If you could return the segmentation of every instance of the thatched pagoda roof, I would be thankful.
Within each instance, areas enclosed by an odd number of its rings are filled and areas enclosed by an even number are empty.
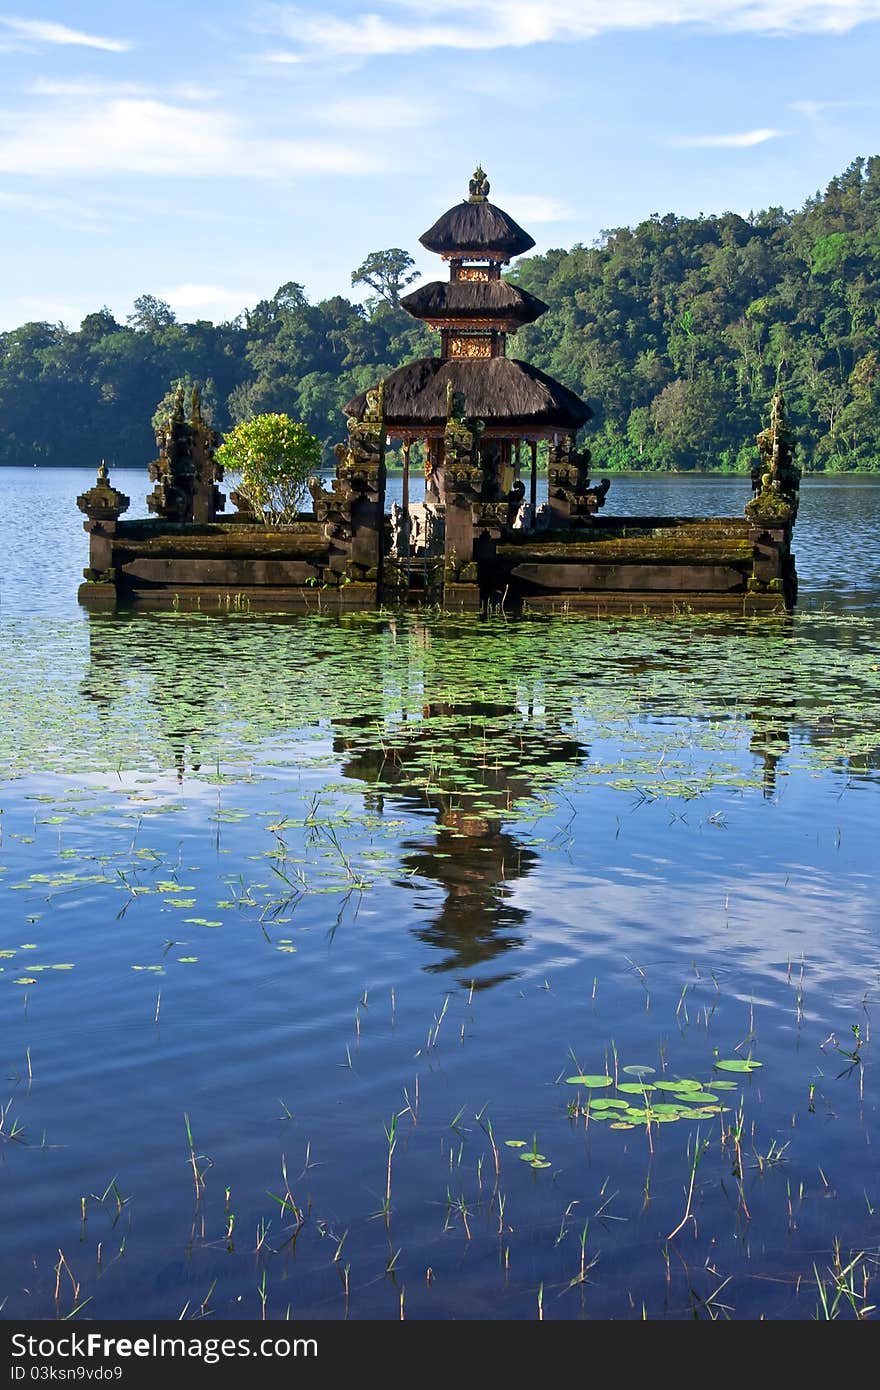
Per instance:
[[[404,296],[401,301],[402,306],[414,317],[423,320],[445,320],[458,321],[495,318],[519,325],[533,322],[546,312],[548,306],[539,299],[504,279],[485,282],[456,281],[446,282],[432,282]]]
[[[416,360],[389,374],[385,379],[385,403],[386,421],[391,433],[396,426],[411,429],[445,425],[447,417],[447,383],[451,380],[455,391],[463,394],[465,416],[485,420],[488,432],[495,425],[521,428],[525,434],[530,428],[576,430],[593,416],[589,406],[570,390],[530,364],[504,357],[481,360],[453,359],[445,361],[435,356]],[[367,398],[365,391],[352,399],[345,408],[346,414],[362,419]]]
[[[508,214],[485,199],[477,201],[463,201],[445,212],[419,240],[426,249],[446,257],[459,256],[466,258],[507,260],[531,249],[536,243]]]

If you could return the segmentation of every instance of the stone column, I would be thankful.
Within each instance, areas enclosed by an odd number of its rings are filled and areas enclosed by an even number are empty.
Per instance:
[[[591,454],[588,449],[578,451],[575,447],[575,435],[565,435],[556,438],[550,446],[548,465],[548,497],[551,527],[568,529],[587,523],[592,515],[603,506],[610,482],[606,479],[591,488],[590,483]]]
[[[309,484],[317,519],[323,524],[325,535],[331,544],[330,570],[342,580],[372,586],[375,595],[381,582],[383,552],[385,491],[386,487],[384,382],[368,393],[363,420],[348,420],[349,443],[336,445],[336,476],[328,492],[315,477]]]
[[[215,453],[220,437],[206,422],[202,414],[199,386],[193,385],[189,426],[190,434],[190,446],[194,469],[192,503],[192,520],[196,522],[214,522],[218,512],[225,510],[225,497],[217,485],[223,478],[223,469],[215,460]]]
[[[482,422],[466,420],[464,416],[464,399],[454,392],[450,381],[447,396],[447,421],[443,443],[444,455],[445,549],[444,553],[448,578],[462,579],[466,582],[476,582],[476,572],[472,572],[474,533],[474,509],[480,503],[483,481],[479,450]]]
[[[780,386],[771,401],[771,425],[756,436],[760,460],[752,471],[754,495],[744,510],[750,523],[749,538],[753,546],[753,570],[748,585],[750,593],[780,594],[788,608],[794,606],[797,594],[797,577],[791,547],[792,532],[798,509],[801,470],[794,460],[796,438],[787,425],[784,395]]]
[[[349,448],[340,472],[350,491],[352,537],[348,578],[358,579],[378,585],[381,581],[386,480],[386,462],[385,390],[383,382],[375,391],[368,392],[366,409],[362,422],[349,418]]]
[[[193,386],[189,418],[185,415],[183,387],[181,383],[176,390],[172,411],[156,434],[159,456],[149,467],[149,476],[156,486],[147,498],[148,509],[163,520],[179,522],[212,522],[225,506],[225,498],[216,485],[222,480],[223,471],[213,458],[220,437],[207,423],[202,415],[199,385]]]
[[[116,576],[113,561],[113,547],[119,517],[130,506],[130,499],[112,486],[107,465],[103,461],[99,467],[95,486],[77,498],[77,505],[87,518],[83,525],[90,538],[89,567],[83,571],[85,579],[91,584],[114,585]]]

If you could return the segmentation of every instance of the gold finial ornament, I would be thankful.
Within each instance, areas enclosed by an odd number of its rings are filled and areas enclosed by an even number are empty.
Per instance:
[[[479,164],[469,182],[469,203],[479,203],[487,200],[490,189],[490,184],[485,172]]]

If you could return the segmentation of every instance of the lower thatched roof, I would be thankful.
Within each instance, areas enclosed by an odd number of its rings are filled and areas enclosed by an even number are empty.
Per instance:
[[[385,409],[388,426],[413,427],[444,424],[446,419],[447,383],[451,378],[455,391],[464,395],[466,417],[483,419],[488,426],[496,424],[558,428],[562,430],[576,430],[593,416],[590,407],[571,391],[532,365],[505,357],[482,360],[456,359],[445,361],[435,357],[417,359],[393,372],[385,379]],[[345,412],[359,419],[364,415],[367,395],[364,391],[345,406]]]

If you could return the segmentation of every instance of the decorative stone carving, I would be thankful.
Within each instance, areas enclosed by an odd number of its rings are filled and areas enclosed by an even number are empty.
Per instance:
[[[801,471],[794,461],[796,438],[787,424],[783,389],[780,385],[772,398],[770,426],[757,434],[759,461],[752,470],[753,497],[744,510],[751,524],[749,535],[753,546],[753,569],[747,585],[751,593],[780,593],[789,607],[794,604],[797,592],[797,577],[791,549],[791,535],[798,508]]]
[[[83,571],[84,578],[90,582],[111,584],[116,579],[112,561],[112,545],[119,517],[129,508],[130,498],[112,486],[107,465],[103,460],[98,468],[96,485],[77,498],[77,505],[86,516],[83,529],[90,535],[89,567]]]
[[[328,491],[319,478],[312,478],[309,483],[316,516],[324,527],[325,535],[334,542],[335,555],[330,566],[350,579],[377,579],[380,571],[385,489],[385,389],[383,383],[368,393],[363,420],[348,418],[348,442],[335,445],[336,475]]]
[[[486,201],[490,190],[490,184],[483,168],[479,164],[469,182],[469,202],[474,203]]]
[[[177,522],[212,521],[226,503],[216,484],[222,480],[223,470],[213,459],[220,437],[205,421],[202,414],[199,387],[193,386],[189,419],[184,413],[184,392],[182,382],[176,390],[172,411],[155,436],[160,456],[149,466],[149,475],[155,486],[147,501],[149,510],[164,519]]]
[[[453,336],[449,338],[448,353],[450,358],[456,359],[481,360],[490,359],[492,355],[492,339],[487,335],[472,334]]]
[[[97,480],[95,486],[77,497],[77,507],[86,514],[89,522],[114,522],[130,507],[130,499],[111,485],[107,464],[103,459],[97,471]]]
[[[755,524],[779,527],[793,524],[798,511],[801,470],[794,460],[796,437],[788,427],[783,389],[779,385],[772,399],[770,426],[759,433],[756,439],[760,459],[752,470],[753,499],[746,505],[746,514]]]
[[[600,483],[590,486],[591,453],[589,449],[576,450],[572,436],[566,435],[550,446],[548,461],[548,496],[551,525],[567,527],[585,524],[604,504],[610,485],[610,479],[602,479]]]
[[[452,501],[458,506],[466,506],[480,502],[484,489],[484,473],[479,453],[480,439],[485,428],[483,420],[466,420],[464,395],[454,391],[453,382],[448,380],[446,401],[447,419],[444,440],[444,456],[447,502]]]

